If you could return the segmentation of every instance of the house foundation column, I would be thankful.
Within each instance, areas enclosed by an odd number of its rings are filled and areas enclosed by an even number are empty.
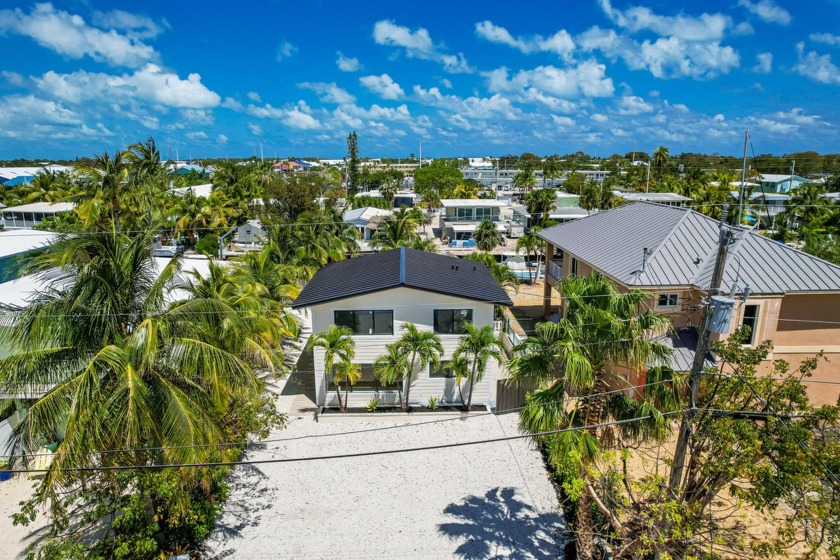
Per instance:
[[[544,260],[545,264],[545,268],[543,284],[543,318],[546,319],[551,312],[551,307],[552,287],[549,282],[549,271],[548,269],[550,261],[554,253],[554,248],[552,244],[546,241],[545,252],[545,256]]]

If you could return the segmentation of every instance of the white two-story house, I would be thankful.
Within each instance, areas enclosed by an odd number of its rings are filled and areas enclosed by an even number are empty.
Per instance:
[[[440,367],[415,370],[410,396],[411,404],[425,404],[430,396],[442,403],[459,403],[458,390],[449,364],[461,338],[461,323],[470,321],[477,326],[494,325],[494,306],[512,306],[510,298],[483,264],[453,257],[402,248],[331,263],[320,269],[291,306],[296,309],[307,308],[311,311],[313,332],[324,332],[332,325],[347,326],[354,332],[355,362],[361,366],[362,378],[351,389],[348,401],[350,407],[361,407],[375,397],[381,404],[398,404],[398,387],[384,387],[375,379],[373,363],[386,352],[386,346],[398,340],[406,323],[413,323],[420,329],[437,333],[445,350]],[[325,371],[323,348],[313,348],[316,405],[337,406],[334,386]],[[473,389],[473,404],[494,404],[498,364],[492,361],[488,364],[484,379]]]

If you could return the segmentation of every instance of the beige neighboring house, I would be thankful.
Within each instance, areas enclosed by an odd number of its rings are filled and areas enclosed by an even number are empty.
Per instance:
[[[571,274],[587,275],[596,270],[612,280],[620,290],[638,288],[651,292],[654,311],[671,316],[678,333],[673,338],[683,365],[690,364],[697,327],[701,317],[701,301],[707,296],[717,251],[718,221],[689,209],[644,202],[628,204],[575,221],[542,230],[537,234],[547,242],[547,270],[544,295],[544,315],[563,310],[552,287],[561,279]],[[722,291],[728,294],[733,290],[737,301],[729,333],[717,338],[724,338],[742,324],[752,327],[752,343],[770,339],[775,344],[770,359],[783,359],[794,365],[823,351],[829,362],[820,362],[813,380],[840,382],[840,267],[774,241],[744,228],[736,228],[723,275]],[[840,393],[840,385],[808,383],[809,395],[818,403],[835,403]],[[747,286],[749,290],[746,301],[740,301]]]
[[[347,326],[352,331],[355,344],[355,362],[361,366],[361,379],[350,390],[348,401],[350,407],[361,407],[374,398],[381,404],[398,404],[398,386],[382,386],[374,376],[373,362],[386,352],[386,346],[398,340],[403,333],[402,326],[409,321],[422,330],[435,332],[440,338],[445,351],[439,368],[428,367],[414,373],[410,399],[412,405],[423,405],[433,396],[442,404],[459,403],[458,391],[450,362],[462,337],[460,324],[468,321],[479,327],[494,325],[494,306],[512,306],[512,301],[484,265],[454,257],[403,248],[399,248],[331,263],[320,269],[291,306],[295,309],[306,308],[311,311],[313,333],[325,332],[333,325]],[[313,353],[316,405],[321,406],[337,406],[335,387],[324,369],[324,349],[315,347]],[[494,406],[498,364],[491,358],[482,381],[474,386],[473,403]],[[467,381],[462,386],[466,397]]]

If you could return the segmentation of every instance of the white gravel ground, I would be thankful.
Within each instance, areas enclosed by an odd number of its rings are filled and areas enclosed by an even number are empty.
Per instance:
[[[525,439],[446,449],[364,457],[255,465],[238,468],[232,478],[232,493],[216,530],[207,543],[209,558],[526,558],[561,558],[556,533],[565,527],[555,494],[539,454]],[[316,420],[307,415],[290,419],[287,429],[274,433],[269,439],[287,439],[258,445],[247,453],[247,459],[310,457],[387,450],[480,440],[517,434],[515,415],[474,417],[430,424],[428,417],[406,421],[361,418]],[[357,434],[345,432],[386,428]],[[280,407],[289,406],[282,396]]]
[[[19,502],[29,499],[34,492],[33,488],[38,481],[30,480],[21,474],[8,481],[0,482],[0,559],[7,560],[22,558],[24,550],[40,534],[46,529],[47,519],[42,511],[33,523],[28,526],[14,526],[10,515],[20,512]]]

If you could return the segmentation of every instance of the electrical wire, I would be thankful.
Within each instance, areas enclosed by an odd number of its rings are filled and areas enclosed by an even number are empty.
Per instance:
[[[128,452],[151,451],[162,451],[178,449],[196,449],[226,447],[234,447],[244,445],[261,445],[269,443],[275,443],[351,435],[408,428],[418,426],[468,420],[490,416],[501,416],[533,408],[537,408],[565,402],[565,399],[507,409],[501,413],[488,412],[471,414],[465,417],[446,418],[398,425],[336,433],[322,434],[313,434],[284,438],[278,438],[239,442],[231,442],[177,446],[132,448],[98,450],[91,453],[99,455]],[[570,400],[584,401],[589,399],[621,393],[632,390],[673,382],[675,379],[667,379],[598,393],[589,394],[579,397],[570,397]],[[5,458],[20,458],[27,459],[39,457],[50,457],[54,454],[15,454],[13,455],[0,455],[0,459]],[[81,452],[68,452],[65,454],[81,454]]]
[[[153,470],[175,468],[198,468],[285,463],[348,459],[364,457],[389,455],[456,448],[555,435],[559,434],[627,424],[656,418],[656,416],[649,415],[640,417],[548,431],[531,434],[525,434],[465,442],[452,443],[397,449],[318,456],[245,460],[233,461],[157,464],[74,467],[62,468],[62,472],[96,472],[138,470]],[[46,473],[50,469],[13,469],[6,472],[14,474],[23,474]],[[685,413],[686,409],[662,413],[662,417]]]

